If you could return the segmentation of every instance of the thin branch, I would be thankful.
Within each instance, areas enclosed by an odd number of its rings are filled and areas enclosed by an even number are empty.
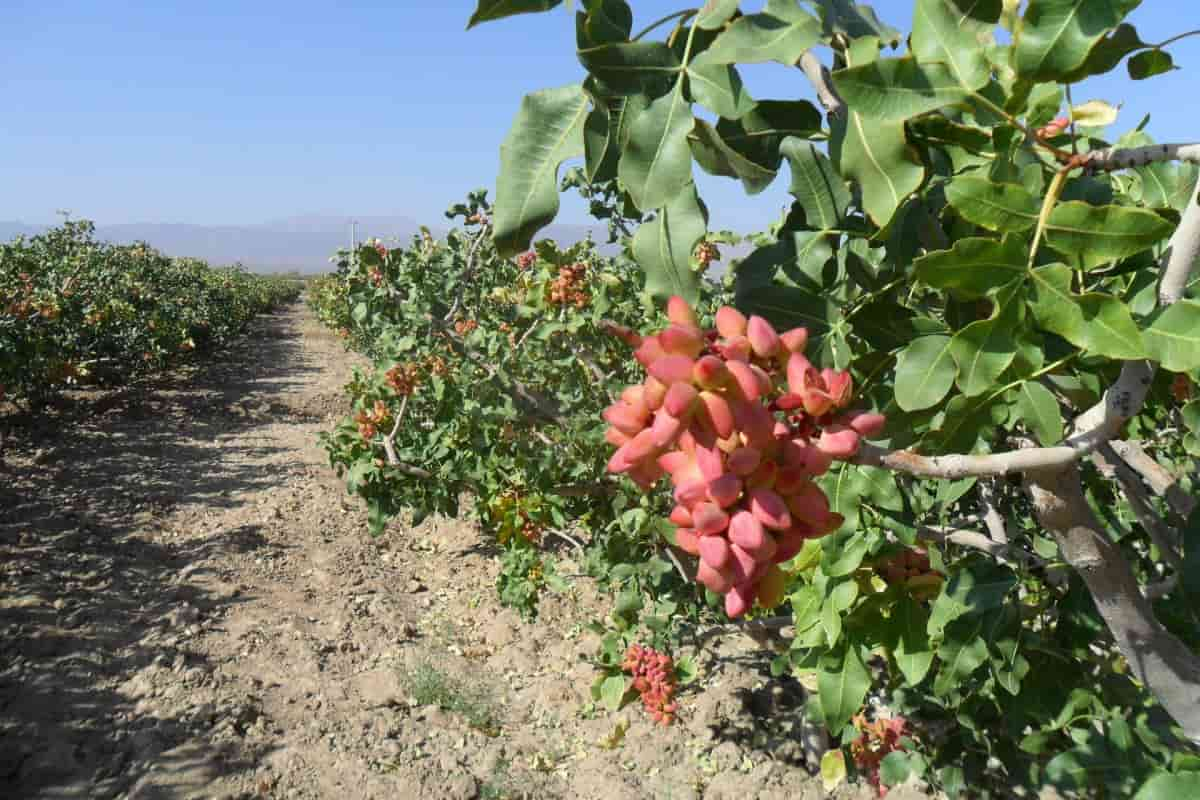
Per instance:
[[[460,284],[459,290],[450,309],[444,317],[442,322],[448,322],[453,319],[462,303],[468,285],[473,278],[476,267],[476,258],[479,248],[491,231],[491,225],[485,225],[475,237],[468,251],[466,262],[462,273],[459,278]]]
[[[1195,498],[1181,489],[1175,477],[1147,453],[1138,442],[1126,441],[1113,441],[1111,445],[1116,454],[1142,477],[1154,493],[1165,500],[1173,512],[1183,520],[1189,518],[1197,503]]]
[[[400,408],[396,415],[392,430],[383,437],[382,443],[390,466],[405,474],[422,479],[429,479],[433,477],[432,473],[418,467],[400,461],[395,450],[394,441],[399,429],[405,412],[409,397],[405,395],[402,400]]]
[[[983,508],[983,518],[990,536],[993,541],[1003,544],[1008,544],[1008,538],[1005,521],[996,504],[996,487],[994,481],[985,481],[980,484],[980,497]]]
[[[582,554],[585,550],[584,546],[577,540],[565,532],[557,529],[549,528],[546,532],[564,540],[573,546]]]
[[[1193,36],[1200,35],[1200,30],[1191,30],[1171,37],[1164,41],[1150,46],[1153,49],[1161,49],[1179,40]]]
[[[1041,559],[1018,548],[995,541],[987,535],[979,531],[931,526],[923,526],[918,529],[918,537],[933,541],[939,541],[982,551],[1002,561],[1008,559],[1028,566],[1035,563],[1041,563]]]
[[[1184,569],[1183,559],[1176,549],[1179,537],[1167,527],[1151,504],[1145,488],[1137,474],[1121,459],[1111,447],[1103,446],[1092,457],[1100,465],[1112,473],[1129,502],[1140,524],[1162,555],[1164,559],[1176,573],[1181,573]]]
[[[632,37],[631,42],[637,42],[648,33],[660,26],[677,18],[680,18],[680,25],[689,18],[696,15],[701,9],[693,8],[671,13],[660,18],[651,23],[638,33]]]
[[[1108,148],[1092,151],[1080,157],[1081,165],[1089,169],[1099,171],[1111,171],[1142,166],[1152,163],[1175,161],[1181,161],[1200,164],[1200,144],[1193,143],[1152,145],[1132,148]]]
[[[816,91],[817,99],[831,118],[841,118],[845,112],[845,104],[836,91],[833,86],[830,72],[812,50],[805,50],[799,59],[798,66],[808,79]]]

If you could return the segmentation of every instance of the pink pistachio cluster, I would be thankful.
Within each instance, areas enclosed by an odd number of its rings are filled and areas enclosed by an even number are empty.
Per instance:
[[[644,708],[658,722],[663,725],[670,725],[678,708],[674,696],[676,685],[673,662],[670,656],[648,647],[634,644],[628,648],[621,668],[633,676],[633,687],[641,696]]]
[[[617,448],[608,465],[609,472],[626,474],[647,492],[663,475],[670,475],[677,505],[671,513],[677,546],[700,559],[695,580],[724,597],[728,616],[741,617],[756,602],[769,609],[783,599],[784,575],[777,566],[797,555],[806,539],[823,536],[841,526],[842,516],[831,511],[827,497],[812,479],[826,472],[833,460],[853,458],[863,438],[880,434],[886,419],[878,413],[844,410],[853,395],[849,372],[815,368],[804,355],[808,331],[799,327],[780,334],[762,317],[746,317],[728,305],[716,313],[716,330],[702,330],[691,307],[678,296],[668,301],[669,327],[647,338],[612,325],[609,330],[627,340],[649,375],[643,383],[628,387],[603,416],[610,426],[606,439]]]

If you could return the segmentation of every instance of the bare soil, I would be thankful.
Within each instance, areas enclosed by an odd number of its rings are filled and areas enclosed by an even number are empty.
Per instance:
[[[0,796],[7,798],[671,798],[815,798],[828,796],[811,771],[818,753],[805,739],[803,686],[769,677],[770,651],[735,633],[699,655],[703,677],[681,694],[681,718],[667,729],[652,723],[635,703],[615,714],[590,706],[597,638],[583,627],[611,605],[588,579],[575,577],[570,592],[545,597],[538,622],[529,625],[496,601],[496,552],[476,528],[456,520],[430,519],[414,530],[398,522],[379,539],[368,535],[364,510],[332,472],[317,439],[348,407],[342,388],[358,360],[300,304],[258,320],[246,338],[213,361],[134,388],[79,396],[73,407],[12,434],[0,471]],[[842,785],[832,797],[873,798],[870,787]],[[926,796],[915,788],[900,787],[890,797]]]

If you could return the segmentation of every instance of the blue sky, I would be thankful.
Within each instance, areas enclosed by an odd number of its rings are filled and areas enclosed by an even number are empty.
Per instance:
[[[60,207],[100,222],[254,223],[301,214],[370,215],[404,214],[437,225],[446,206],[477,186],[494,186],[500,144],[523,93],[583,77],[573,52],[573,20],[565,9],[464,29],[475,2],[467,0],[338,4],[271,0],[178,3],[9,0],[0,7],[0,219],[48,223]],[[1145,112],[1153,112],[1150,130],[1160,141],[1200,140],[1195,88],[1200,64],[1200,39],[1186,39],[1170,48],[1182,70],[1144,82],[1129,82],[1122,67],[1113,77],[1077,88],[1075,102],[1099,97],[1125,103],[1117,129],[1133,127]],[[732,180],[701,179],[714,227],[759,228],[787,202],[785,175],[762,195],[747,199]],[[1148,0],[1131,17],[1145,41],[1160,41],[1185,29],[1184,1]],[[811,96],[799,73],[774,64],[749,68],[744,76],[755,98]],[[881,0],[873,4],[883,20],[907,31],[913,0]],[[661,0],[634,0],[638,25],[688,4]],[[582,203],[565,199],[562,221],[585,222]]]

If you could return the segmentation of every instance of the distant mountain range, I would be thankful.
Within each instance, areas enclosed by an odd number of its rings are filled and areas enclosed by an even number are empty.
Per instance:
[[[408,217],[349,217],[309,215],[292,217],[253,225],[226,226],[156,223],[97,225],[96,236],[102,240],[117,243],[144,241],[168,255],[201,258],[215,265],[238,263],[257,272],[297,271],[303,273],[321,272],[330,269],[329,259],[338,249],[350,246],[350,221],[357,220],[358,241],[373,237],[405,243],[420,231],[420,224]],[[563,244],[570,244],[585,238],[590,233],[597,242],[604,242],[608,236],[601,226],[555,224],[541,231],[538,238],[552,238]],[[34,236],[52,226],[0,221],[0,241],[8,241],[18,235]],[[445,234],[445,228],[431,225],[430,229],[436,235]]]

